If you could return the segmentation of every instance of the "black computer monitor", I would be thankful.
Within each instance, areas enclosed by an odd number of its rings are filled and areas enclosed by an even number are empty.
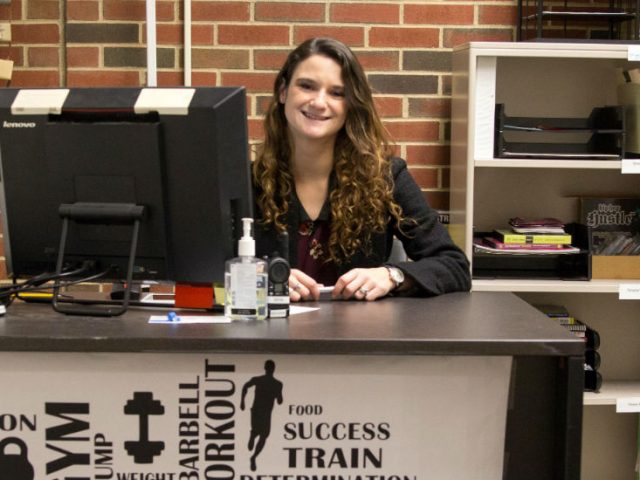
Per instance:
[[[59,255],[64,217],[68,228],[65,241],[63,271],[73,271],[82,265],[113,279],[125,279],[131,250],[135,217],[140,220],[133,272],[133,279],[166,280],[184,283],[208,284],[223,280],[225,260],[234,256],[242,216],[252,216],[252,203],[246,115],[246,95],[243,88],[215,87],[211,88],[82,88],[60,89],[0,89],[0,179],[5,255],[8,272],[15,277],[31,276],[55,270]]]

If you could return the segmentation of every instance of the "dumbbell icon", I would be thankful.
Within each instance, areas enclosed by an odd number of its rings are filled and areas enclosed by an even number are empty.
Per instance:
[[[125,441],[124,445],[129,455],[134,458],[135,463],[144,464],[153,463],[154,457],[160,455],[163,450],[165,445],[163,441],[149,441],[149,416],[154,415],[164,415],[164,408],[160,401],[154,400],[152,392],[134,392],[134,397],[128,401],[124,408],[124,413],[128,415],[139,415],[139,439],[136,441]]]

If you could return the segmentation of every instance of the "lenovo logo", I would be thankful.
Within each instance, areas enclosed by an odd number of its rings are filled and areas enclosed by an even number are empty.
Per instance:
[[[3,128],[35,128],[37,123],[33,122],[9,122],[5,120],[3,123]]]

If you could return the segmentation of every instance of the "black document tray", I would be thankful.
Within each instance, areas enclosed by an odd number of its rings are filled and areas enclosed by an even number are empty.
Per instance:
[[[504,104],[497,104],[495,115],[495,154],[497,158],[534,158],[567,159],[618,160],[623,157],[625,136],[624,108],[620,106],[595,107],[588,118],[558,118],[512,117],[506,115]]]
[[[565,230],[573,236],[573,245],[581,249],[580,253],[568,254],[536,254],[527,255],[493,254],[474,250],[472,276],[476,279],[495,279],[499,278],[532,279],[591,280],[591,267],[588,230],[586,226],[572,222],[566,226]],[[476,236],[489,236],[490,232],[476,234]]]

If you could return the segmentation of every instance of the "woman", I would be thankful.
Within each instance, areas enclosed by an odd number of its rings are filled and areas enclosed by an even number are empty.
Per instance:
[[[292,268],[289,280],[291,301],[319,299],[320,285],[332,285],[331,298],[374,300],[390,294],[429,296],[470,289],[468,261],[462,251],[455,246],[409,173],[404,161],[392,156],[392,148],[374,106],[371,91],[361,66],[349,48],[334,39],[316,38],[305,41],[289,54],[274,83],[274,95],[265,117],[265,140],[253,166],[256,207],[256,242],[259,255],[268,255],[278,250],[278,235],[288,232],[289,256]],[[394,235],[400,239],[411,261],[387,265]]]

